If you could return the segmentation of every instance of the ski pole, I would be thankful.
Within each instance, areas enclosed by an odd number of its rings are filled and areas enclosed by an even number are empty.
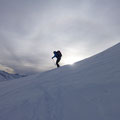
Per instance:
[[[54,65],[56,65],[54,59],[51,60],[53,61]]]

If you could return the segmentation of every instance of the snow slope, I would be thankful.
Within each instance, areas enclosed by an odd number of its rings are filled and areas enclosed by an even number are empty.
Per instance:
[[[5,81],[19,78],[24,77],[25,77],[25,75],[13,74],[8,73],[3,71],[0,71],[0,82],[3,81]]]
[[[120,120],[120,62],[120,43],[101,53],[77,63],[72,66],[64,66],[58,69],[55,69],[50,71],[35,75],[20,79],[21,80],[14,80],[0,83],[0,120]]]

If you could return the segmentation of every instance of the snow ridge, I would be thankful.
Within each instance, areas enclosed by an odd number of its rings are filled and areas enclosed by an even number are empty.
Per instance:
[[[58,120],[114,120],[120,120],[120,93],[119,95],[120,87],[120,63],[119,65],[120,57],[120,43],[107,50],[89,58],[79,62],[72,66],[64,66],[58,69],[56,69],[35,75],[29,76],[30,77],[21,78],[18,80],[14,80],[0,83],[0,120]]]

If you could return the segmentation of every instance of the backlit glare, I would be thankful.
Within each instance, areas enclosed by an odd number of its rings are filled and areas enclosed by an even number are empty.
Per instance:
[[[63,64],[68,64],[72,65],[76,62],[80,60],[80,58],[73,57],[69,57],[64,59],[63,60]]]

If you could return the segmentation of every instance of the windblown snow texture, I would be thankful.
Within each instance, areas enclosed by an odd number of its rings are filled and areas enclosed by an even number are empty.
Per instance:
[[[120,43],[101,53],[77,63],[72,66],[63,66],[63,67],[39,74],[16,80],[9,81],[0,83],[0,120],[120,120],[120,63]]]

